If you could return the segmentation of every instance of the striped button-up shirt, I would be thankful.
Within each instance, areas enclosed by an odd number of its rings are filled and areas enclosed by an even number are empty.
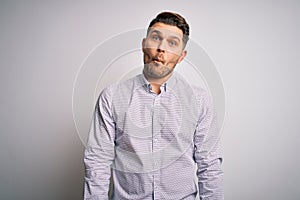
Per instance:
[[[191,86],[178,74],[174,72],[168,81],[161,86],[159,94],[154,93],[149,83],[142,73],[128,80],[108,86],[101,93],[96,104],[84,157],[85,170],[84,200],[102,200],[109,199],[108,192],[110,188],[110,180],[113,180],[112,194],[110,198],[118,200],[123,199],[138,199],[142,200],[165,199],[177,200],[181,199],[194,200],[198,192],[201,200],[218,200],[223,199],[222,180],[220,141],[216,123],[216,116],[211,99],[206,91],[199,87]]]

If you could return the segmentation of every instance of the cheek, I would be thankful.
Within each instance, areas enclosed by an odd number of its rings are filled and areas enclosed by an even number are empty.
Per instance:
[[[153,57],[156,53],[156,49],[150,48],[144,48],[143,50],[144,56],[151,57]]]
[[[180,57],[177,55],[171,55],[167,57],[167,58],[169,64],[173,64],[173,65],[178,63]]]
[[[146,40],[144,44],[144,47],[148,49],[157,49],[158,47],[158,43],[156,42],[154,42],[150,40]]]

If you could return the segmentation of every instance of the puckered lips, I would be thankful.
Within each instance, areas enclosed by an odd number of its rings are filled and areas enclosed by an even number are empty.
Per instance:
[[[158,57],[153,57],[152,60],[152,62],[156,63],[154,64],[164,65],[164,61],[165,62],[163,58],[156,56]]]

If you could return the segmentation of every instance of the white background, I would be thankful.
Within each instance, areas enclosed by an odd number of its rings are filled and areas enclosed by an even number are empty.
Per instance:
[[[226,117],[223,131],[224,173],[225,198],[229,200],[272,199],[297,200],[300,195],[300,173],[300,158],[297,154],[299,150],[300,140],[300,94],[299,67],[300,1],[156,1],[7,1],[0,1],[0,87],[1,91],[0,108],[1,137],[0,142],[0,198],[4,200],[31,199],[82,199],[84,169],[83,164],[83,153],[84,147],[75,129],[72,111],[72,97],[73,85],[78,70],[83,60],[95,46],[109,37],[124,31],[139,28],[147,27],[149,23],[160,11],[167,10],[178,12],[186,18],[191,27],[191,38],[202,46],[215,64],[223,80],[226,98]]]

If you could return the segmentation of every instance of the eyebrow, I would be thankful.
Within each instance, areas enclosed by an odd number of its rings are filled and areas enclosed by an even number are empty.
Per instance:
[[[161,32],[157,30],[153,30],[149,32],[151,33],[150,34],[154,33],[161,34]]]

